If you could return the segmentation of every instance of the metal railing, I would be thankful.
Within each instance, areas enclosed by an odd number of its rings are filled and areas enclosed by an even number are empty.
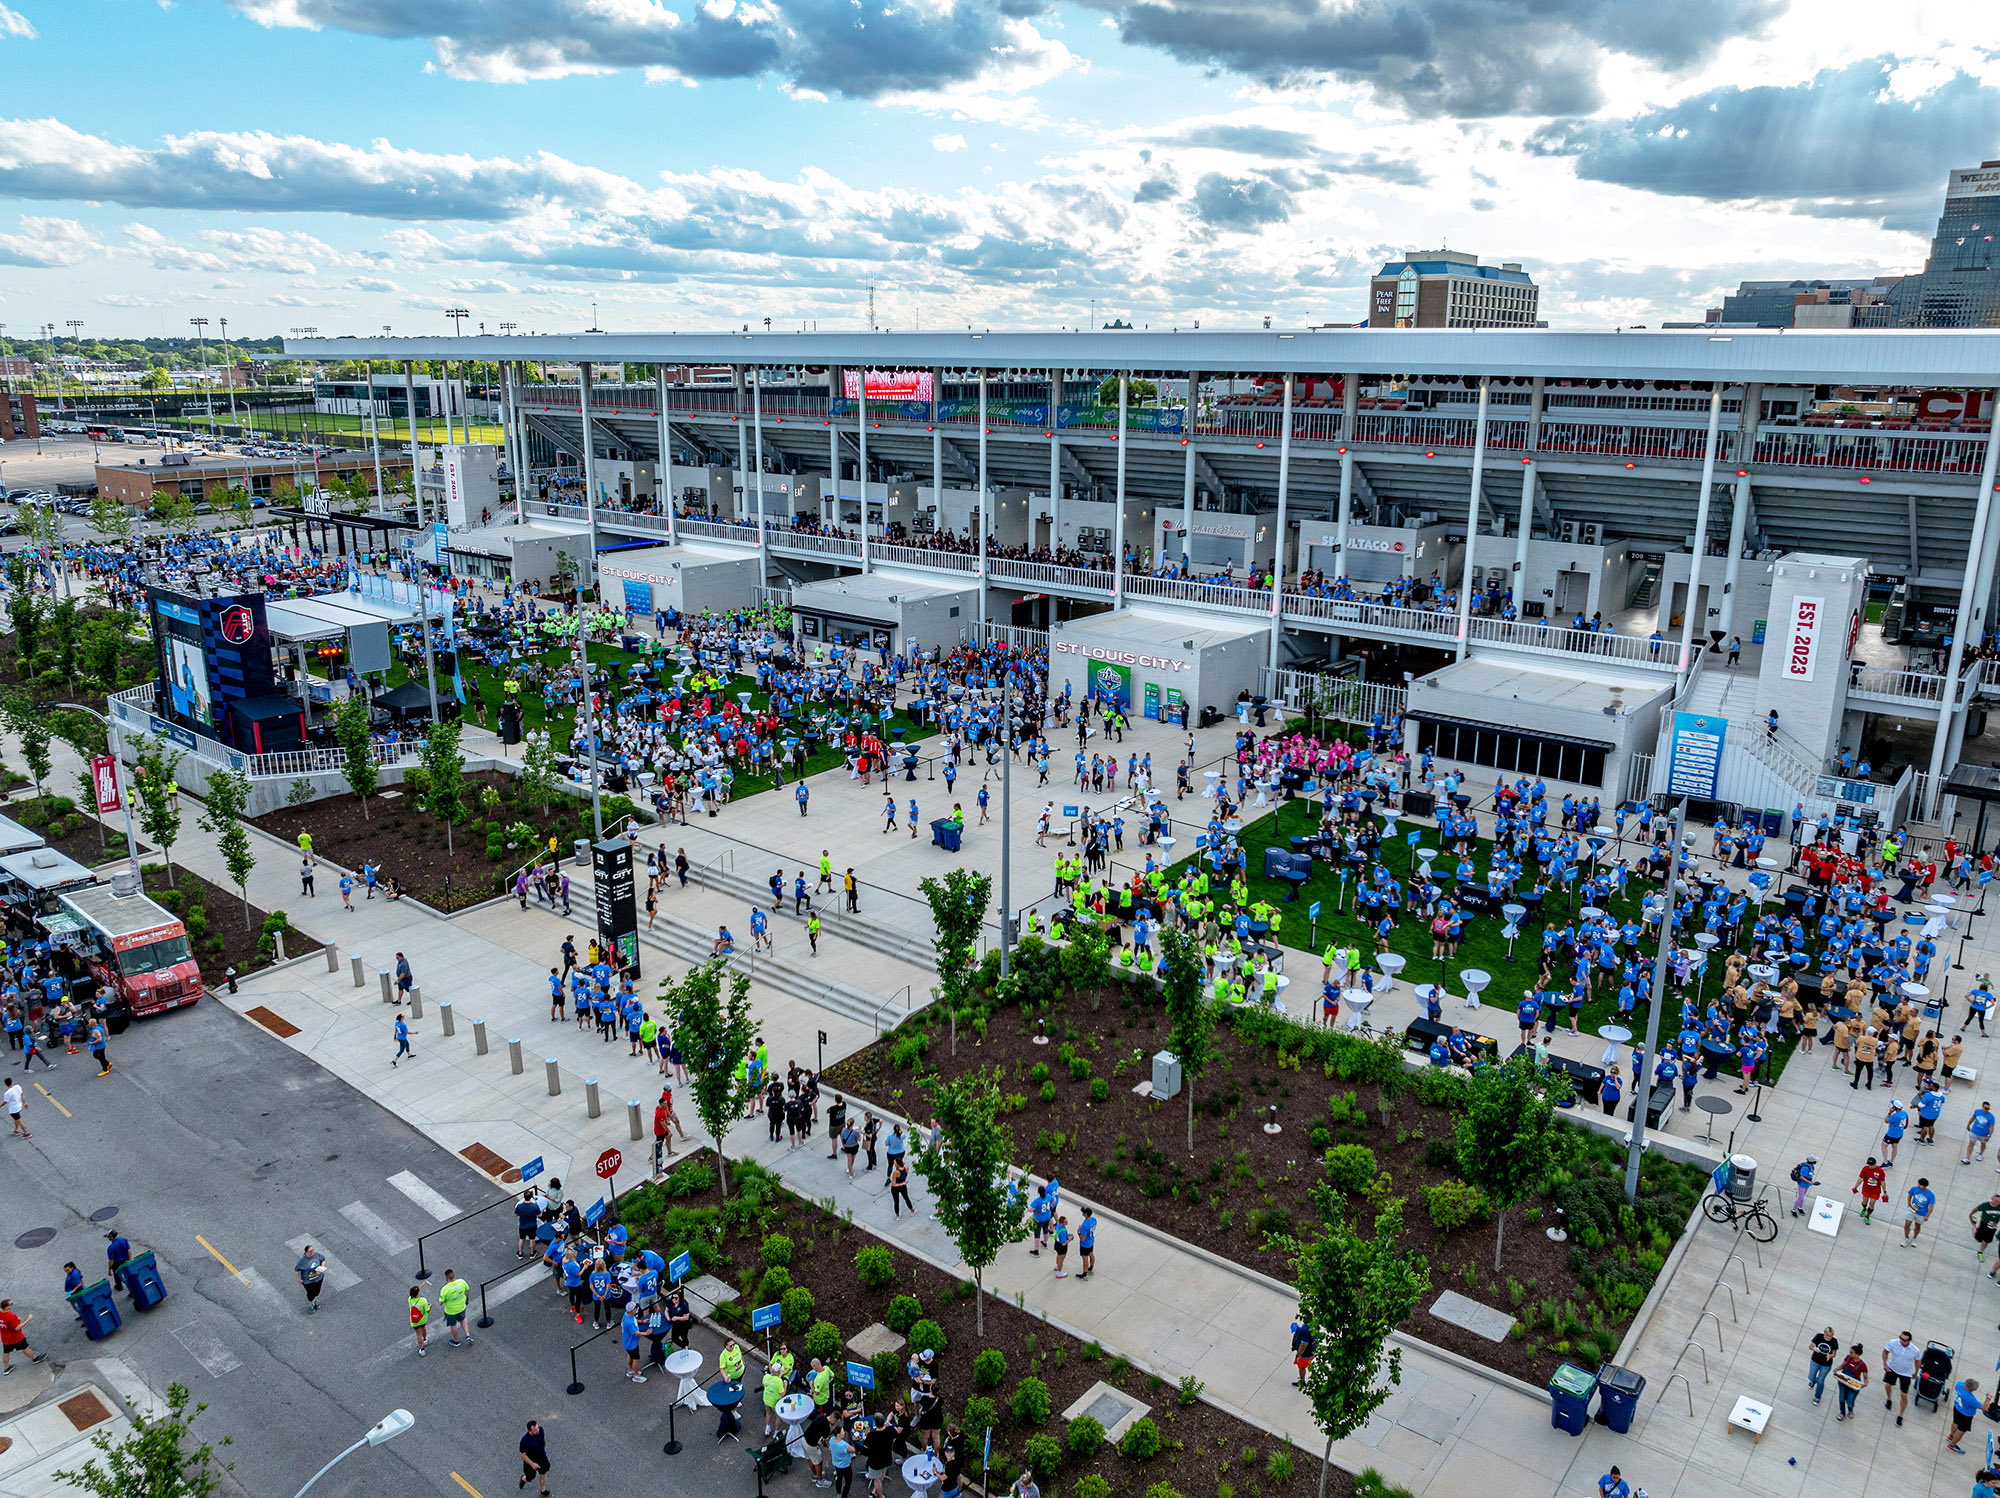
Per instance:
[[[1458,634],[1456,615],[1440,610],[1426,610],[1311,595],[1287,591],[1284,602],[1285,618],[1395,631],[1444,643],[1457,640]]]
[[[1268,592],[1219,584],[1195,582],[1136,574],[1126,574],[1123,586],[1127,597],[1161,599],[1213,608],[1221,608],[1269,615],[1272,611],[1272,595]]]
[[[870,553],[873,560],[887,563],[920,567],[971,575],[978,572],[979,560],[976,554],[954,552],[870,541]]]
[[[1530,621],[1515,621],[1475,616],[1469,622],[1470,640],[1512,647],[1577,654],[1660,670],[1679,672],[1681,655],[1679,641],[1654,641],[1640,635],[1618,635]]]
[[[1113,576],[1109,569],[1100,570],[1005,558],[989,558],[989,574],[994,578],[1048,587],[1060,587],[1109,595],[1113,587]]]
[[[1372,725],[1379,715],[1384,725],[1393,722],[1407,708],[1408,688],[1401,685],[1367,681],[1357,677],[1332,676],[1286,668],[1262,668],[1264,694],[1282,702],[1288,711],[1304,711],[1308,703],[1315,703],[1318,715],[1352,723]]]
[[[1857,666],[1851,668],[1850,691],[1891,697],[1907,701],[1937,704],[1944,700],[1945,677],[1941,674],[1904,670]]]
[[[1049,631],[988,622],[984,625],[985,637],[988,642],[998,640],[1016,651],[1027,652],[1048,649]]]
[[[677,531],[680,536],[693,539],[704,539],[725,541],[737,544],[755,546],[757,542],[757,534],[753,527],[683,518],[677,522]]]
[[[769,530],[767,538],[769,547],[775,550],[858,559],[861,552],[861,544],[858,539],[810,534],[774,526]]]

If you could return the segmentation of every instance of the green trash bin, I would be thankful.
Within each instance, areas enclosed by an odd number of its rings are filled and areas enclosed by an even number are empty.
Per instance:
[[[1552,1426],[1574,1436],[1581,1436],[1590,1420],[1590,1408],[1597,1385],[1596,1375],[1589,1370],[1564,1362],[1553,1374],[1548,1385],[1552,1406]]]
[[[92,1341],[104,1339],[118,1330],[122,1323],[113,1299],[111,1283],[107,1278],[81,1287],[68,1297],[82,1322],[88,1339]]]

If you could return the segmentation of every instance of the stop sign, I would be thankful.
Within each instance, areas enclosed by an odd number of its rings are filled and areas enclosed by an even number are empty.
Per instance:
[[[615,1175],[619,1169],[622,1162],[622,1155],[618,1149],[606,1149],[597,1159],[595,1173],[599,1179],[607,1179]]]

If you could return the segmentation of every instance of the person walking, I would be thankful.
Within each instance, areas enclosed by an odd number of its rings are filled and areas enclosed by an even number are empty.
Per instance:
[[[401,1059],[406,1055],[415,1058],[409,1039],[411,1032],[404,1015],[399,1011],[394,1019],[394,1034],[397,1045],[397,1049],[392,1061],[392,1068],[398,1065]]]
[[[1797,1188],[1794,1206],[1791,1210],[1791,1216],[1796,1217],[1804,1215],[1806,1198],[1816,1181],[1817,1156],[1809,1156],[1793,1168],[1790,1178]]]
[[[1914,1345],[1912,1332],[1905,1330],[1885,1345],[1882,1352],[1882,1373],[1885,1391],[1885,1411],[1895,1407],[1895,1395],[1900,1388],[1902,1404],[1896,1415],[1896,1425],[1902,1426],[1908,1406],[1910,1385],[1917,1371],[1919,1352]]]
[[[1959,1442],[1971,1431],[1974,1420],[1981,1408],[1981,1401],[1977,1392],[1980,1386],[1977,1379],[1967,1378],[1957,1382],[1953,1389],[1953,1410],[1951,1428],[1945,1443],[1945,1449],[1959,1455],[1965,1454]]]
[[[314,864],[311,856],[307,855],[302,860],[300,868],[301,888],[302,897],[316,897]]]
[[[348,913],[353,913],[355,909],[351,898],[354,885],[354,880],[350,873],[343,872],[338,882],[338,886],[343,900],[344,908]]]
[[[473,1339],[471,1330],[466,1324],[469,1287],[466,1281],[457,1277],[454,1270],[447,1268],[440,1291],[439,1307],[444,1314],[448,1335],[448,1347],[459,1348],[461,1330],[464,1343],[469,1345]]]
[[[404,953],[398,951],[395,955],[395,987],[399,1002],[407,1002],[407,996],[413,985],[413,975],[411,967]]]
[[[1982,1161],[1994,1130],[1995,1116],[1988,1101],[1981,1101],[1968,1121],[1968,1135],[1961,1162],[1968,1165],[1976,1155]]]
[[[1906,1195],[1909,1214],[1904,1223],[1904,1246],[1915,1247],[1922,1230],[1936,1204],[1935,1194],[1930,1190],[1928,1178],[1920,1177],[1915,1186],[1909,1189]]]
[[[1882,1162],[1884,1166],[1894,1165],[1900,1144],[1907,1130],[1909,1115],[1900,1100],[1893,1100],[1884,1121],[1883,1157]]]
[[[887,1174],[893,1174],[898,1161],[905,1155],[907,1145],[903,1132],[903,1125],[899,1122],[892,1125],[883,1149],[887,1162],[885,1169]]]
[[[33,1313],[23,1316],[14,1311],[12,1298],[0,1299],[0,1374],[11,1374],[13,1353],[20,1352],[27,1354],[31,1364],[38,1364],[46,1359],[46,1354],[35,1352],[26,1337],[25,1324],[33,1319]]]
[[[813,912],[808,915],[806,926],[806,932],[808,936],[810,948],[810,957],[817,958],[817,944],[822,925],[821,920],[817,912]]]
[[[1813,1391],[1813,1401],[1816,1406],[1821,1402],[1827,1380],[1839,1351],[1839,1344],[1832,1328],[1828,1326],[1812,1338],[1808,1377],[1809,1384]]]
[[[551,1469],[545,1434],[537,1420],[526,1421],[526,1431],[519,1443],[522,1471],[518,1486],[524,1490],[530,1478],[538,1480],[540,1494],[548,1494],[547,1475]]]
[[[1857,1182],[1851,1193],[1859,1193],[1861,1197],[1861,1219],[1864,1224],[1871,1224],[1873,1211],[1885,1195],[1886,1173],[1872,1155],[1858,1173]]]
[[[97,1074],[100,1078],[109,1074],[113,1067],[107,1057],[108,1031],[102,1015],[92,1016],[88,1033],[88,1049],[101,1068]]]
[[[1622,1476],[1620,1468],[1614,1465],[1596,1481],[1600,1498],[1631,1498],[1632,1490],[1629,1484]]]
[[[416,1338],[416,1354],[420,1357],[426,1356],[426,1347],[431,1306],[429,1301],[421,1292],[420,1286],[414,1284],[409,1287],[408,1298],[409,1319]]]
[[[23,1114],[25,1099],[24,1089],[9,1075],[4,1082],[4,1091],[0,1091],[0,1102],[3,1102],[12,1124],[12,1137],[27,1139],[32,1137],[24,1125]],[[850,1154],[850,1176],[852,1172],[852,1158]]]
[[[295,1265],[295,1272],[303,1288],[308,1315],[316,1312],[318,1298],[323,1287],[326,1264],[325,1257],[315,1251],[309,1242],[304,1247]]]
[[[1863,1344],[1853,1343],[1834,1374],[1837,1391],[1837,1421],[1852,1419],[1858,1394],[1869,1385],[1869,1368],[1865,1359]]]

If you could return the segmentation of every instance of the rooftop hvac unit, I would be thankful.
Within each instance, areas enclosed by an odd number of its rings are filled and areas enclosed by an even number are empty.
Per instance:
[[[1575,523],[1576,537],[1579,544],[1593,546],[1601,544],[1601,528],[1599,522],[1584,521]]]
[[[1557,522],[1556,533],[1556,539],[1563,544],[1575,544],[1578,539],[1578,522],[1572,519],[1562,519]]]

